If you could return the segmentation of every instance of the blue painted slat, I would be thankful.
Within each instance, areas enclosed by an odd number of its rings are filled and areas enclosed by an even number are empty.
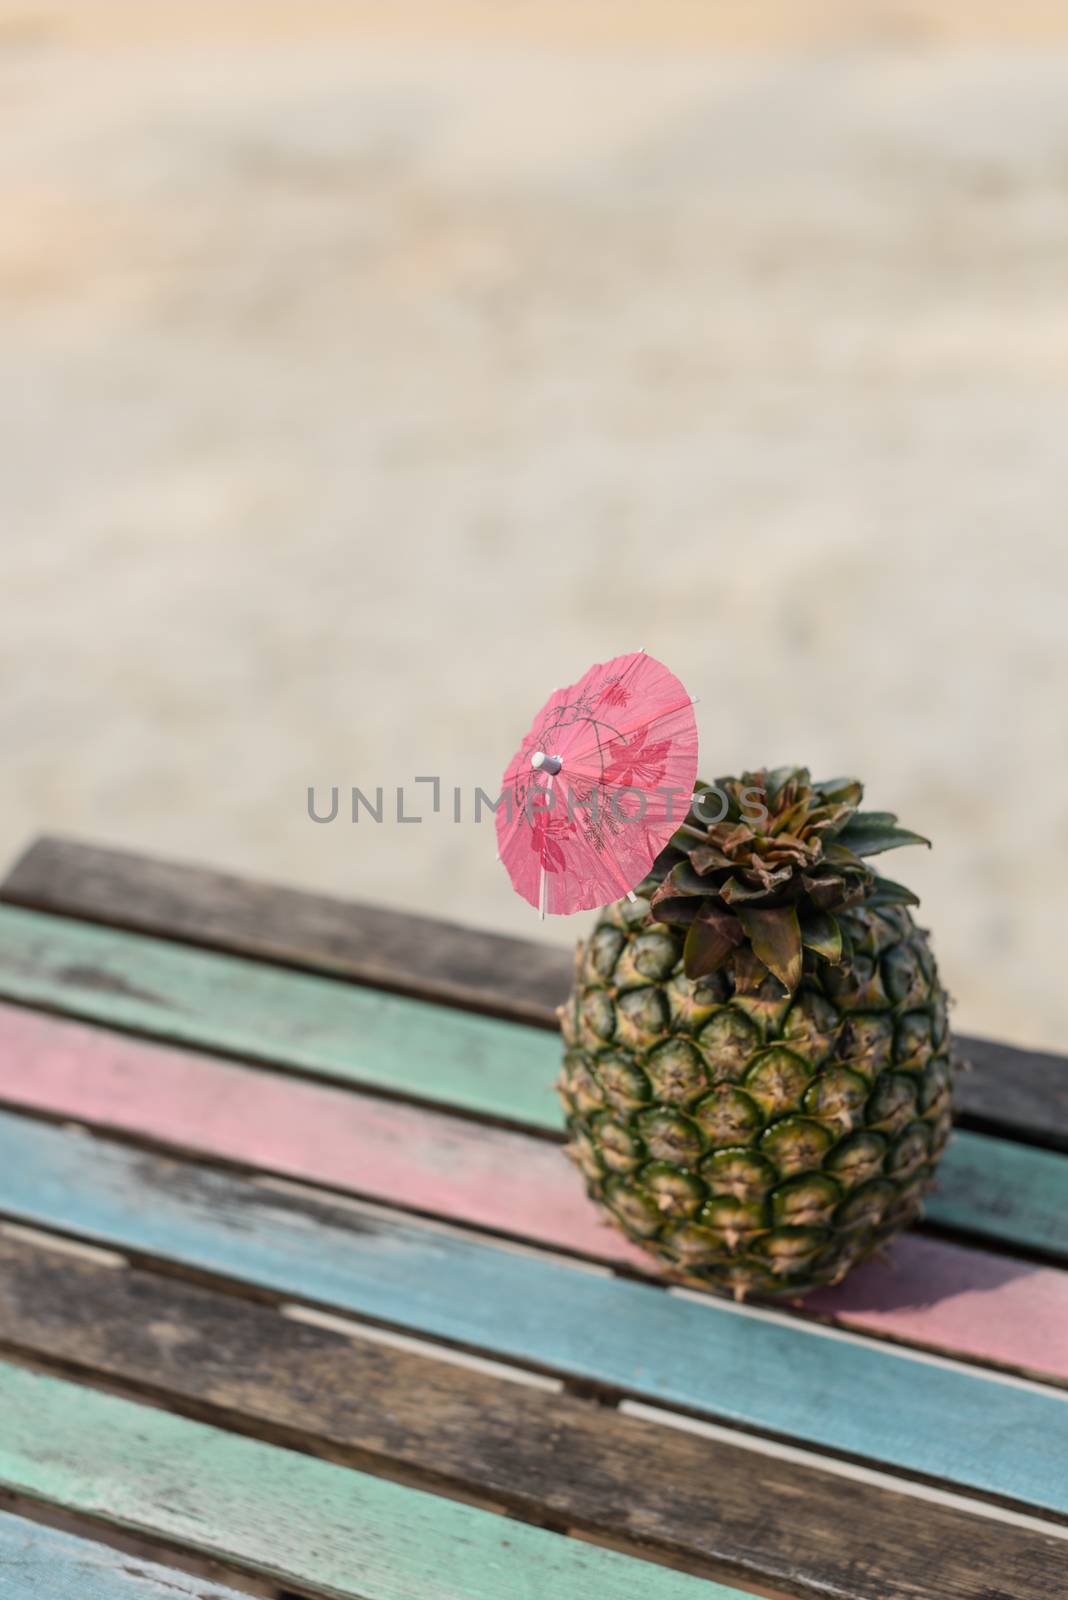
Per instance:
[[[64,1532],[0,1511],[0,1594],[4,1600],[248,1600],[236,1591],[217,1582],[159,1565]]]
[[[562,1130],[561,1110],[551,1087],[559,1068],[560,1040],[550,1032],[343,982],[0,904],[0,996],[172,1040],[233,1053],[321,1078],[403,1095],[552,1132]],[[937,1189],[925,1208],[931,1220],[1000,1243],[1055,1255],[1068,1249],[1063,1219],[1068,1212],[1068,1156],[959,1131],[942,1159]]]
[[[123,1246],[458,1343],[466,1344],[822,1447],[1068,1514],[1068,1399],[980,1374],[922,1362],[884,1346],[825,1336],[810,1326],[744,1312],[712,1299],[694,1301],[387,1215],[278,1196],[249,1180],[152,1155],[75,1131],[0,1113],[0,1210],[29,1222],[66,1229],[113,1246]]]

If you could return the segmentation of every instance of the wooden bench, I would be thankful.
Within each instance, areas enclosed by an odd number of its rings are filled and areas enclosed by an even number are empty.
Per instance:
[[[1068,1060],[967,1039],[958,1131],[922,1229],[895,1243],[892,1270],[872,1264],[796,1309],[743,1306],[666,1285],[615,1231],[600,1227],[561,1151],[552,1011],[569,982],[566,952],[53,838],[23,855],[0,890],[0,1589],[3,1600],[221,1600],[236,1593],[372,1600],[706,1600],[748,1594],[875,1600],[1054,1600],[1068,1585]]]

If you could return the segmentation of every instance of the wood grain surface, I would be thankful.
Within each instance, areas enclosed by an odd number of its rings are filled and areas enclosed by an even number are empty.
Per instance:
[[[356,1315],[648,1400],[1068,1517],[1068,1401],[1060,1392],[957,1367],[762,1311],[741,1310],[707,1296],[685,1297],[374,1209],[273,1190],[262,1183],[165,1158],[81,1132],[0,1112],[0,1213],[27,1223],[69,1231],[84,1239]]]
[[[558,1073],[560,1044],[554,1035],[522,1025],[251,961],[8,906],[0,906],[0,995],[178,1042],[251,1057],[285,1070],[409,1097],[561,1137],[563,1117],[551,1084]],[[959,1131],[941,1162],[938,1189],[928,1200],[927,1217],[983,1239],[1060,1260],[1068,1244],[1062,1219],[1068,1212],[1068,1160],[1061,1154]]]
[[[115,1382],[200,1418],[423,1485],[490,1499],[533,1521],[545,1518],[704,1570],[727,1581],[775,1583],[804,1595],[848,1594],[856,1600],[927,1600],[936,1569],[941,1600],[973,1600],[992,1569],[1011,1579],[1014,1600],[1049,1600],[1068,1554],[1065,1540],[824,1470],[634,1418],[566,1394],[547,1393],[434,1358],[296,1321],[264,1306],[133,1268],[116,1270],[0,1234],[0,1346],[61,1363],[64,1369]],[[844,1526],[863,1530],[863,1552],[840,1536]]]
[[[152,1043],[95,1026],[0,1004],[0,1101],[189,1152],[336,1188],[659,1276],[655,1262],[616,1230],[601,1224],[579,1177],[554,1144],[536,1137],[322,1084],[306,1082],[199,1053]],[[1068,1273],[910,1233],[895,1239],[888,1264],[870,1261],[834,1289],[809,1297],[809,1308],[846,1326],[1068,1382]]]
[[[0,1485],[135,1532],[160,1536],[192,1550],[338,1600],[499,1600],[503,1594],[527,1600],[631,1600],[637,1588],[652,1600],[745,1600],[738,1591],[432,1494],[17,1366],[0,1362]]]
[[[571,971],[567,953],[544,945],[374,906],[259,883],[237,876],[48,836],[33,843],[2,881],[0,898],[11,902],[352,979],[371,986],[419,996],[546,1026],[555,1026],[552,1010],[565,996]]]
[[[558,1067],[558,1042],[542,1030],[228,955],[214,953],[0,905],[0,995],[120,1026],[267,1061],[287,1070],[435,1102],[556,1132],[560,1122],[552,1083]]]
[[[0,898],[23,905],[348,978],[373,986],[554,1028],[554,1010],[569,989],[571,954],[536,943],[306,892],[277,887],[234,875],[47,835],[28,846],[0,886]],[[959,1050],[973,1065],[958,1083],[960,1124],[1068,1151],[1068,1061],[1062,1056],[959,1035]]]
[[[238,1592],[215,1582],[141,1559],[78,1536],[0,1511],[0,1593],[4,1600],[244,1600]]]

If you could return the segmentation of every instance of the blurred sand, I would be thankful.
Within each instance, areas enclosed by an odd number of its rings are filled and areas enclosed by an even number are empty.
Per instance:
[[[1068,475],[1068,20],[1064,6],[644,3],[390,4],[0,4],[0,413],[4,528],[0,844],[9,856],[36,830],[54,828],[540,936],[495,863],[491,829],[432,817],[419,827],[310,823],[307,784],[392,788],[419,773],[489,790],[541,698],[595,659],[644,644],[699,693],[705,775],[792,758],[867,778],[870,797],[937,841],[892,863],[921,893],[964,1029],[1063,1047],[1068,765],[1065,494]],[[541,935],[569,941],[579,926],[556,922]]]

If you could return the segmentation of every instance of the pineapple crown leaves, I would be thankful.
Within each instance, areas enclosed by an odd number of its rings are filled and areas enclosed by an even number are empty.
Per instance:
[[[909,889],[877,875],[865,858],[907,844],[929,844],[922,836],[900,827],[893,813],[860,811],[863,786],[853,778],[814,782],[805,768],[759,770],[697,786],[694,807],[654,865],[649,907],[655,920],[687,928],[683,961],[689,978],[705,977],[733,958],[737,980],[757,985],[770,971],[791,993],[801,980],[805,951],[834,965],[850,957],[848,927],[835,914],[863,902],[866,906],[919,904]],[[706,822],[699,794],[710,789],[717,791],[719,820]]]

